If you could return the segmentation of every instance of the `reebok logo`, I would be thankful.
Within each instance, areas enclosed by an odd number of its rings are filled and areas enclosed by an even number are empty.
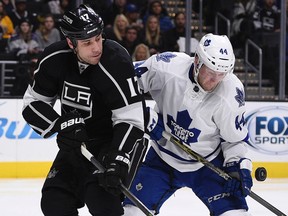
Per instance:
[[[65,122],[64,122],[60,125],[61,129],[62,130],[73,125],[78,124],[82,124],[80,123],[84,124],[84,119],[79,117],[80,118],[71,119]]]

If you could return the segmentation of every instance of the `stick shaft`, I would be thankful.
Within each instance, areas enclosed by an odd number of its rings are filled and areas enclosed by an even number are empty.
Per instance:
[[[146,216],[153,216],[153,215],[147,207],[136,197],[131,193],[123,183],[121,183],[119,187],[123,194],[133,202]],[[99,161],[88,151],[84,145],[81,146],[81,151],[84,157],[85,156],[99,171],[104,172],[105,170],[105,169]]]
[[[176,145],[189,155],[191,156],[198,161],[202,163],[210,169],[226,180],[228,180],[232,178],[226,173],[222,170],[215,166],[210,162],[207,160],[202,156],[190,148],[179,140],[174,137],[165,131],[162,134],[163,137],[172,143]],[[262,205],[278,216],[286,216],[285,214],[278,209],[262,198],[253,192],[251,191],[249,195],[249,196]]]

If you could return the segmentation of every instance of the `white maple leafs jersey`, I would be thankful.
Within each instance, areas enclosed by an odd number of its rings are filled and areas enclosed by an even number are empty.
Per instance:
[[[150,92],[151,96],[156,102],[156,111],[162,114],[166,131],[177,137],[184,143],[188,145],[195,151],[203,156],[210,161],[216,157],[222,149],[225,162],[236,161],[245,156],[246,150],[245,142],[248,138],[248,132],[245,123],[244,117],[245,109],[244,90],[243,85],[239,79],[232,73],[227,75],[224,79],[212,92],[208,93],[196,87],[196,83],[191,81],[194,65],[193,66],[194,58],[189,56],[184,53],[172,52],[167,52],[155,55],[144,61],[135,65],[137,75],[139,84],[145,93]],[[194,171],[204,166],[192,158],[176,146],[162,138],[159,143],[151,142],[153,147],[160,157],[170,165],[181,172]]]

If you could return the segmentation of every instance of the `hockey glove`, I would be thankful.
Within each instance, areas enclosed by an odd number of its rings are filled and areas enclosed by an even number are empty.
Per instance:
[[[152,140],[159,141],[162,137],[162,132],[165,130],[163,120],[163,116],[160,114],[156,112],[152,109],[148,107],[147,106],[148,117],[149,115],[149,120],[147,126],[147,128],[149,132],[150,137]]]
[[[227,163],[224,169],[232,178],[232,179],[227,181],[224,186],[224,191],[238,197],[245,197],[250,194],[251,188],[253,185],[251,173],[252,169],[252,164],[251,160],[246,158],[243,158],[238,161],[240,162],[233,162]]]
[[[128,175],[128,171],[130,163],[129,155],[124,153],[125,152],[118,151],[116,152],[111,152],[106,155],[103,159],[103,163],[106,169],[104,173],[97,173],[99,184],[100,185],[105,188],[105,190],[112,194],[116,195],[120,195],[121,193],[119,186],[121,182],[124,182]]]
[[[78,112],[74,111],[66,114],[65,115],[58,118],[53,129],[54,131],[58,132],[57,138],[57,142],[60,149],[66,151],[70,151],[74,149],[78,149],[78,147],[80,151],[80,147],[82,143],[88,141],[88,136],[86,131],[85,126],[84,120]]]

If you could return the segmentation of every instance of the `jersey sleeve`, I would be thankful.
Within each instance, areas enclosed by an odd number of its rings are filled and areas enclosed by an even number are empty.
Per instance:
[[[34,79],[32,84],[28,86],[23,98],[23,109],[22,114],[27,123],[40,135],[45,138],[51,136],[54,132],[50,130],[52,129],[59,115],[53,108],[57,98],[57,79],[55,75],[48,73],[49,64],[50,64],[48,59],[43,58],[39,61],[36,69],[34,73]]]
[[[215,115],[215,121],[220,131],[220,135],[223,141],[221,145],[225,159],[225,163],[232,161],[237,161],[241,158],[245,157],[247,152],[247,148],[246,143],[249,138],[248,131],[245,122],[245,113],[246,109],[245,104],[244,88],[240,81],[233,82],[233,79],[232,79],[229,86],[223,91],[227,92],[222,99],[221,107],[217,108],[217,115]],[[231,91],[226,91],[229,89]]]
[[[139,85],[141,89],[142,89],[144,93],[150,92],[151,93],[154,91],[158,91],[162,89],[163,83],[164,81],[161,75],[161,62],[158,62],[156,58],[158,58],[156,54],[149,58],[141,64],[135,65],[135,72],[138,79]]]
[[[124,48],[112,42],[111,47],[107,48],[105,56],[106,57],[99,65],[103,73],[96,75],[97,79],[101,79],[102,83],[96,86],[97,91],[101,93],[104,102],[103,106],[108,108],[112,113],[111,117],[113,128],[113,137],[111,145],[111,148],[126,152],[130,154],[135,150],[135,144],[143,137],[144,131],[144,98],[140,93],[138,83],[137,83],[132,59]]]

